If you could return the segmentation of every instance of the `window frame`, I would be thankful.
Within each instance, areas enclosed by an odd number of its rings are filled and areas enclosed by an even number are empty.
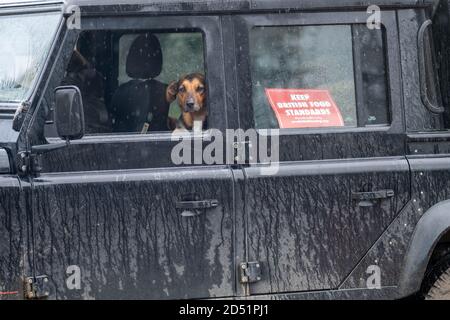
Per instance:
[[[170,30],[176,30],[180,32],[187,30],[202,33],[203,39],[203,48],[204,68],[208,93],[208,128],[200,135],[210,137],[209,129],[218,129],[225,132],[227,119],[223,116],[226,111],[224,95],[224,81],[223,63],[217,63],[218,60],[223,61],[222,47],[220,43],[220,21],[219,16],[144,16],[108,16],[104,17],[90,16],[83,17],[81,30],[67,30],[67,35],[71,34],[69,41],[65,41],[63,45],[69,48],[73,48],[81,34],[86,31],[110,31],[124,34],[148,31],[163,32]],[[166,132],[151,132],[144,134],[134,132],[87,134],[81,139],[72,142],[73,145],[79,145],[97,143],[102,143],[151,141],[172,142],[172,132]],[[68,58],[59,56],[55,64],[67,66]],[[45,137],[49,143],[56,143],[62,141],[57,137]],[[191,132],[191,137],[196,137],[200,134]],[[116,60],[114,68],[118,68]],[[55,88],[46,88],[51,91]]]
[[[346,25],[366,24],[369,15],[365,12],[313,12],[309,13],[299,12],[298,13],[268,14],[260,15],[256,14],[244,15],[238,15],[235,20],[236,30],[241,28],[246,31],[235,38],[236,48],[240,47],[244,50],[237,50],[237,59],[241,72],[238,76],[238,99],[241,106],[239,111],[240,125],[243,129],[254,129],[251,77],[251,64],[249,50],[250,31],[255,27],[309,26]],[[372,125],[361,127],[344,127],[314,128],[278,129],[281,136],[335,133],[382,132],[389,133],[403,133],[404,119],[402,110],[400,61],[397,24],[395,11],[382,11],[382,26],[383,31],[386,69],[388,111],[390,124]],[[360,118],[367,108],[362,106],[362,95],[357,72],[354,73],[357,116],[357,122],[359,126]],[[255,129],[264,135],[265,129]],[[245,105],[251,106],[250,110],[242,107]],[[355,54],[355,46],[353,46],[353,57]],[[354,64],[354,71],[358,67]]]

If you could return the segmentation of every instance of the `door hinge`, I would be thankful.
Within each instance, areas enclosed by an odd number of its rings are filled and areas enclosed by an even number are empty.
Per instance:
[[[26,277],[24,285],[24,295],[25,299],[36,300],[45,299],[49,297],[50,293],[49,278],[45,274],[41,276],[31,277]]]
[[[257,282],[261,280],[261,264],[258,262],[245,262],[240,264],[240,282],[243,284],[253,283]]]
[[[17,165],[17,169],[19,173],[23,175],[30,174],[39,175],[39,174],[42,170],[42,168],[40,162],[40,156],[37,154],[31,154],[33,153],[23,151],[23,152],[18,153]]]
[[[248,164],[253,163],[258,160],[256,159],[251,158],[251,154],[250,150],[254,147],[250,141],[238,141],[233,143],[234,157],[234,159],[235,163],[240,164]]]

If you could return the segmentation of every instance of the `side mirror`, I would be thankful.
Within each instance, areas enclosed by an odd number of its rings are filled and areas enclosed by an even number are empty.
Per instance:
[[[84,135],[85,128],[83,106],[82,98],[80,90],[75,86],[60,86],[55,89],[55,100],[56,104],[55,111],[55,123],[58,135],[62,139],[67,141],[81,139]]]

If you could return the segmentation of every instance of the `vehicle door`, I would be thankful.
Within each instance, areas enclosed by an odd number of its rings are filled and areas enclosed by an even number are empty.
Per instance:
[[[36,273],[48,276],[53,289],[49,297],[58,299],[75,298],[91,299],[132,298],[161,299],[199,298],[232,296],[234,292],[233,212],[233,180],[231,171],[226,165],[206,165],[192,159],[192,149],[186,153],[191,160],[179,163],[172,155],[173,148],[179,144],[179,139],[174,139],[169,131],[151,131],[154,115],[146,110],[146,118],[141,124],[142,129],[122,133],[113,127],[120,120],[111,105],[117,105],[117,91],[124,85],[156,80],[159,88],[186,73],[206,72],[209,107],[208,128],[225,129],[222,51],[218,16],[166,17],[98,16],[81,17],[81,30],[68,30],[45,95],[49,110],[54,109],[52,93],[60,83],[74,85],[80,77],[85,77],[79,83],[83,99],[87,134],[80,140],[71,142],[69,147],[42,155],[40,160],[41,172],[34,180]],[[148,38],[150,34],[158,40],[162,54],[162,67],[141,65],[129,57],[138,37]],[[59,143],[49,115],[45,132],[49,143]],[[209,136],[209,129],[184,138],[192,145],[193,140],[200,143]],[[105,120],[97,127],[92,120],[106,110]],[[137,119],[139,115],[131,113],[120,119],[126,125],[128,120]],[[176,103],[169,110],[177,116]],[[148,49],[146,42],[137,54]],[[130,90],[128,98],[132,99],[136,93]],[[148,53],[148,60],[154,54]]]
[[[236,212],[246,223],[245,245],[248,262],[256,262],[262,274],[249,285],[251,294],[262,294],[337,289],[399,213],[409,199],[409,168],[404,156],[405,139],[400,95],[401,89],[396,18],[394,11],[382,11],[382,27],[369,29],[366,24],[368,16],[365,12],[300,13],[285,13],[242,15],[234,19],[234,30],[238,84],[239,127],[246,130],[257,129],[260,136],[270,134],[265,129],[275,129],[269,151],[278,153],[279,169],[269,174],[263,174],[264,164],[251,164],[242,167],[245,178],[242,188],[244,194]],[[367,288],[365,279],[361,279],[358,288]]]

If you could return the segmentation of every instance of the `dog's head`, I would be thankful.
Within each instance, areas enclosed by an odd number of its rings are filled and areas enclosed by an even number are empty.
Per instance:
[[[171,103],[177,99],[180,108],[183,113],[197,113],[204,110],[206,103],[206,88],[204,75],[198,73],[194,73],[182,77],[178,81],[174,81],[170,83],[166,91],[166,98],[167,102]]]

